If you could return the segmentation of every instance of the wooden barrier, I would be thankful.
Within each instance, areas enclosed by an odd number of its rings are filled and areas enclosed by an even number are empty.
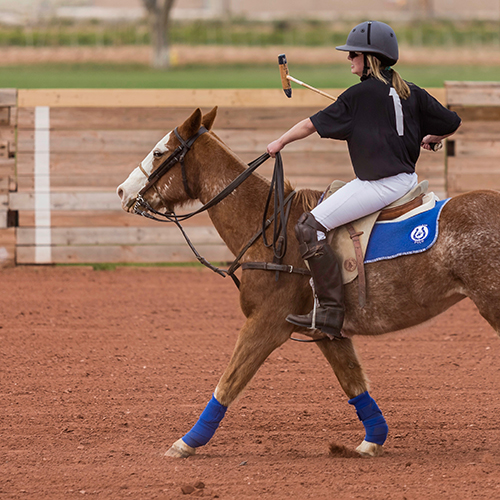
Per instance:
[[[451,196],[475,189],[491,189],[500,190],[500,83],[494,82],[447,82],[446,87],[448,106],[460,115],[463,123],[457,133],[448,141],[447,176],[447,193]]]
[[[9,208],[18,214],[16,258],[19,264],[60,263],[138,262],[193,261],[194,257],[175,228],[122,212],[115,189],[166,133],[184,120],[199,105],[205,113],[217,104],[219,111],[214,130],[246,163],[262,154],[268,143],[297,122],[329,104],[324,98],[304,89],[294,89],[294,97],[288,100],[280,90],[66,90],[19,90],[17,113],[17,190],[9,195]],[[324,189],[333,179],[350,180],[353,175],[346,144],[338,141],[324,141],[315,134],[305,140],[289,145],[283,155],[286,175],[297,188]],[[205,213],[188,221],[187,230],[201,254],[209,260],[226,261],[232,257],[212,226]],[[441,197],[445,195],[444,152],[432,153],[423,151],[418,166],[419,177],[429,179],[431,188]],[[260,174],[271,178],[272,162],[268,162],[259,169]],[[443,88],[431,92],[444,103]],[[341,90],[329,88],[328,93],[338,95]]]
[[[15,227],[16,221],[14,215],[9,209],[9,193],[16,190],[15,165],[16,142],[17,94],[16,89],[1,89],[0,92],[0,266],[9,266],[15,263],[16,238]]]

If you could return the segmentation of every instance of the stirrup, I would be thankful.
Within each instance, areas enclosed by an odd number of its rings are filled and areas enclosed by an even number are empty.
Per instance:
[[[325,329],[319,328],[316,327],[316,321],[317,309],[319,304],[319,300],[315,294],[314,297],[312,315],[312,322],[310,327],[307,328],[310,330],[314,330],[319,331],[325,335],[331,340],[338,340],[344,338],[341,331],[337,331],[337,329],[331,329],[326,326],[326,330],[331,330],[326,332]],[[313,290],[314,292],[314,285],[312,285]],[[312,277],[311,280],[312,282]]]
[[[323,338],[327,338],[331,340],[337,340],[347,338],[338,329],[327,326],[316,326],[316,316],[317,306],[310,313],[303,315],[289,315],[286,317],[286,321],[299,327],[302,329],[297,333],[301,333],[314,339]]]
[[[325,331],[319,328],[313,328],[298,323],[292,319],[293,315],[288,315],[286,321],[298,327],[298,328],[294,330],[297,333],[302,334],[311,338],[314,340],[328,339],[331,340],[339,340],[344,339],[349,337],[344,336],[341,331],[339,332],[336,331],[331,333]]]
[[[316,330],[316,322],[317,308],[319,304],[319,301],[316,295],[315,296],[314,284],[310,285],[312,286],[314,296],[313,300],[312,321],[311,326],[307,329]],[[312,278],[311,278],[310,282],[313,282]]]

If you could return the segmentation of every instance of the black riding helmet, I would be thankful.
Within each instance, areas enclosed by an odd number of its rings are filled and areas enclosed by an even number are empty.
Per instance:
[[[392,66],[398,61],[399,55],[398,44],[396,36],[392,28],[388,25],[382,22],[376,21],[367,21],[355,26],[349,34],[345,45],[337,46],[336,50],[345,51],[361,52],[365,54],[373,54],[386,66]]]

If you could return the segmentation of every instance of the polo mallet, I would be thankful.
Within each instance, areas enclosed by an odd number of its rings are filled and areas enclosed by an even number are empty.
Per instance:
[[[292,92],[291,83],[292,81],[297,84],[309,89],[323,96],[335,101],[337,98],[327,93],[313,87],[289,75],[286,56],[285,54],[281,54],[278,56],[278,60],[283,89],[284,93],[288,98],[292,98]]]
[[[315,88],[291,76],[289,73],[286,56],[285,54],[281,54],[278,56],[278,60],[283,90],[285,94],[288,98],[292,98],[292,93],[291,82],[295,82],[295,83],[311,90],[317,93],[334,101],[338,99],[325,92]],[[430,143],[432,151],[436,152],[443,148],[443,142],[437,143]]]

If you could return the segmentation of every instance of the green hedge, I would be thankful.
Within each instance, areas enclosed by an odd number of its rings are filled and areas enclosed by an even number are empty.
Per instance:
[[[290,21],[270,22],[247,22],[243,21],[221,22],[212,21],[208,22],[174,22],[171,28],[170,38],[172,43],[200,45],[209,44],[266,46],[270,45],[321,46],[330,46],[344,43],[348,32],[355,22],[335,25],[322,22],[294,22]],[[124,24],[106,24],[98,22],[81,23],[55,22],[29,27],[0,27],[0,46],[69,46],[74,45],[95,46],[150,44],[150,35],[147,25],[143,22]],[[443,21],[399,24],[393,23],[400,43],[408,45],[423,46],[461,46],[500,45],[500,30],[497,22],[482,22],[454,23]]]

